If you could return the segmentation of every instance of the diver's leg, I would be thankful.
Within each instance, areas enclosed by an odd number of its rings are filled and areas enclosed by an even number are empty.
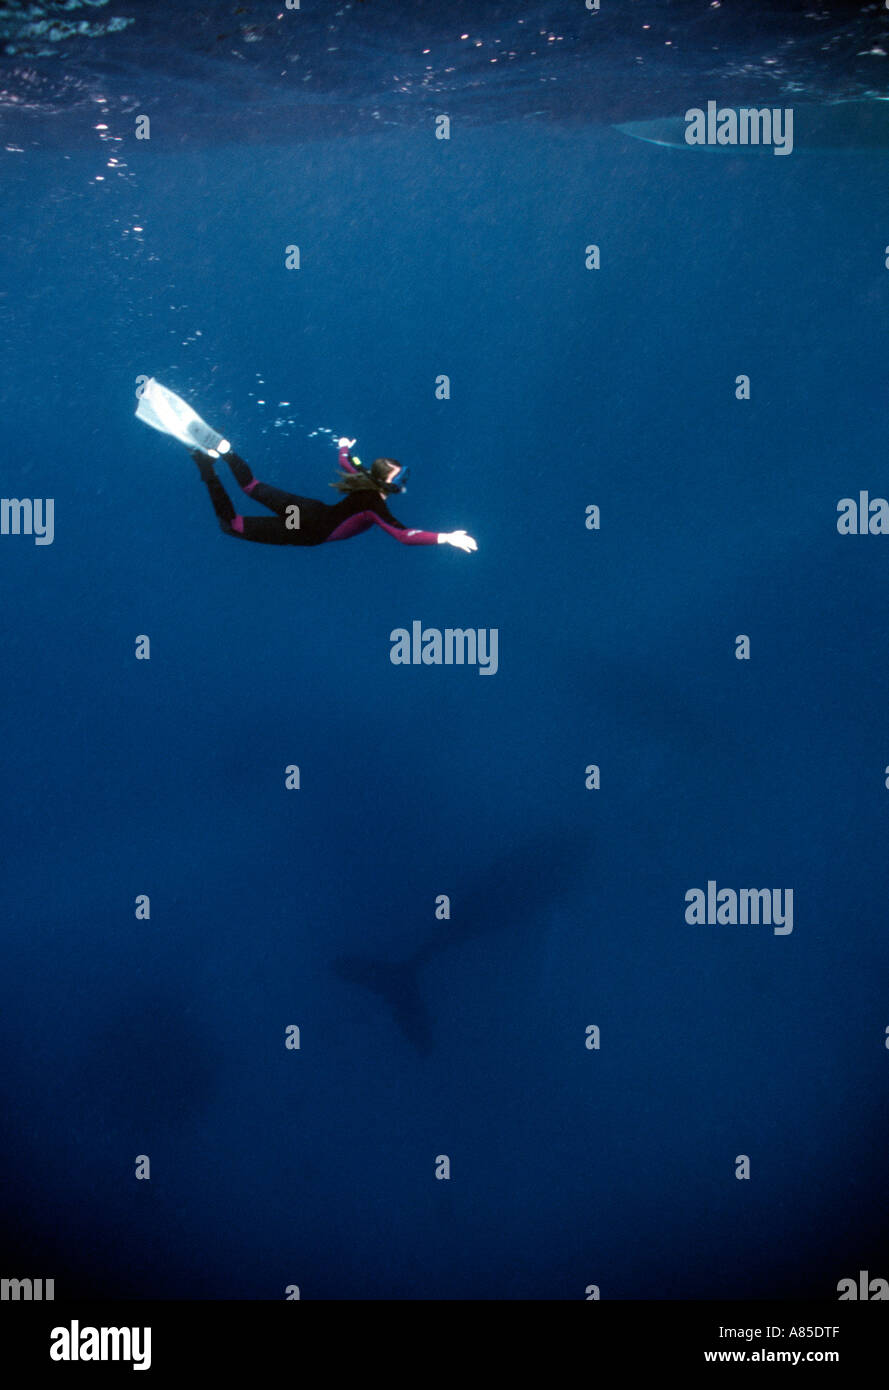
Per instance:
[[[283,490],[257,480],[244,460],[230,450],[224,456],[240,488],[248,495],[274,512],[283,521],[298,519],[305,509],[317,508],[320,504],[311,499]],[[289,509],[298,508],[296,513]]]
[[[192,455],[198,465],[201,476],[206,485],[221,528],[226,534],[261,543],[281,545],[293,544],[293,535],[278,517],[245,517],[236,513],[235,507],[215,473],[213,458],[196,450]]]
[[[230,450],[223,456],[227,462],[236,481],[241,488],[246,491],[257,483],[251,470],[245,461],[233,451]]]
[[[237,514],[234,506],[215,472],[213,459],[203,452],[195,450],[191,454],[197,464],[202,479],[207,487],[213,507],[222,529],[231,534],[240,534],[232,526]]]
[[[276,545],[293,545],[293,535],[279,518],[260,516],[236,516],[232,524],[233,531],[247,540]]]

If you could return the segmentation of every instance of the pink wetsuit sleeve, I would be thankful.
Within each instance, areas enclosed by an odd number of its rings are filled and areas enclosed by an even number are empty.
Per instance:
[[[339,465],[345,471],[351,473],[357,472],[357,470],[352,464],[350,460],[350,454],[348,446],[344,446],[339,449]]]
[[[438,533],[421,530],[406,529],[402,527],[394,526],[373,512],[367,513],[375,523],[401,543],[409,545],[429,545],[438,543]]]

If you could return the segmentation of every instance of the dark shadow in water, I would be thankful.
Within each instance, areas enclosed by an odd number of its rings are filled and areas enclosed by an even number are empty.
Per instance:
[[[131,1001],[114,1016],[102,1019],[78,1061],[77,1076],[82,1117],[100,1122],[114,1131],[142,1135],[177,1129],[198,1117],[215,1097],[220,1066],[204,1039],[187,1002],[168,993]]]
[[[420,971],[437,957],[477,937],[505,927],[513,931],[541,920],[556,902],[568,894],[593,861],[592,830],[582,835],[575,827],[547,831],[528,838],[496,857],[452,896],[455,919],[441,922],[433,936],[427,938],[406,961],[394,961],[347,954],[334,959],[333,972],[345,981],[363,986],[384,1001],[401,1032],[420,1054],[427,1055],[434,1049],[433,1023],[421,992]]]
[[[389,1008],[396,1023],[410,1043],[423,1055],[432,1052],[433,1044],[430,1016],[419,991],[418,970],[423,958],[422,953],[417,953],[406,962],[394,963],[357,956],[340,956],[334,963],[335,973],[344,980],[362,985],[382,998]]]

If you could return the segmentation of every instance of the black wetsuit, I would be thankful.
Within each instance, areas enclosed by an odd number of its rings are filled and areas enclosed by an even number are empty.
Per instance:
[[[329,505],[314,499],[287,492],[256,480],[246,462],[231,451],[224,455],[237,482],[243,491],[275,513],[274,517],[243,516],[238,513],[215,472],[213,458],[197,450],[192,455],[198,465],[222,529],[226,534],[247,540],[276,545],[314,546],[328,541],[345,539],[369,529],[375,523],[403,544],[425,545],[438,543],[438,533],[407,529],[389,511],[384,500],[377,491],[364,490],[347,493],[337,503]],[[347,471],[356,471],[349,461],[348,448],[340,449],[340,464]]]

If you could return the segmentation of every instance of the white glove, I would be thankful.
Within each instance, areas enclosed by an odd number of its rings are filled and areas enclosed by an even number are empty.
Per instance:
[[[445,543],[462,550],[467,553],[473,552],[477,550],[477,542],[463,530],[459,530],[452,533],[440,533],[438,537],[438,543]]]
[[[355,439],[350,439],[343,437],[338,439],[337,443],[339,448],[346,447],[351,448],[355,445],[356,441]]]

